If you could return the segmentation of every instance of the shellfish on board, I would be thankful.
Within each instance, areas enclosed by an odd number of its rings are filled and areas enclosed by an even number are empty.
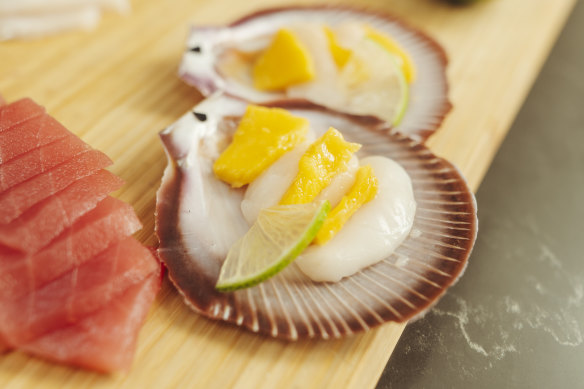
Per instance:
[[[168,161],[157,196],[156,217],[156,233],[160,241],[159,254],[167,266],[170,279],[184,297],[186,303],[196,311],[210,318],[223,320],[256,332],[286,339],[340,337],[369,329],[388,321],[405,321],[421,313],[435,302],[461,274],[465,267],[476,237],[477,229],[476,202],[463,177],[452,164],[436,156],[423,145],[402,134],[379,131],[385,122],[374,118],[343,114],[304,102],[286,101],[270,104],[287,109],[294,115],[307,118],[313,131],[319,136],[332,126],[338,129],[348,141],[363,144],[357,156],[378,155],[388,157],[401,165],[410,177],[417,206],[411,231],[393,253],[379,262],[335,283],[312,281],[291,266],[272,278],[254,287],[224,294],[214,290],[221,266],[231,245],[250,228],[240,210],[245,188],[235,189],[215,177],[212,167],[215,159],[227,145],[247,105],[241,100],[217,92],[160,133]]]
[[[187,46],[179,70],[180,77],[187,83],[196,87],[205,96],[219,90],[253,103],[268,103],[282,99],[303,98],[317,104],[348,113],[381,117],[387,121],[385,127],[403,133],[415,140],[424,141],[438,128],[451,107],[448,97],[448,84],[446,74],[447,57],[441,46],[433,39],[397,18],[379,12],[340,6],[310,6],[306,7],[288,7],[263,10],[244,17],[226,26],[193,26],[187,40]],[[303,34],[313,47],[309,49],[315,56],[317,79],[319,74],[335,73],[334,64],[325,69],[323,52],[328,51],[317,41],[326,39],[323,31],[315,31],[314,25],[324,25],[345,30],[355,30],[345,25],[355,23],[368,26],[390,37],[409,54],[416,69],[416,79],[407,87],[409,95],[406,108],[400,121],[394,127],[391,120],[383,117],[384,111],[383,106],[372,112],[367,112],[367,107],[376,106],[384,100],[395,98],[389,88],[381,88],[378,98],[355,95],[347,99],[338,99],[346,88],[336,89],[334,80],[311,86],[305,83],[286,91],[263,91],[256,89],[251,81],[251,66],[241,66],[267,47],[278,29],[291,27],[300,32],[307,27]],[[375,56],[376,60],[366,61],[370,64],[380,63],[381,55]],[[370,87],[388,84],[371,80]],[[352,101],[360,101],[361,107],[352,109]],[[372,73],[377,74],[385,70],[374,68]]]

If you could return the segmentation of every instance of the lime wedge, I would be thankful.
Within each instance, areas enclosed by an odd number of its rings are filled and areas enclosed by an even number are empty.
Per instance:
[[[388,83],[395,87],[396,93],[393,117],[391,122],[394,127],[400,123],[406,111],[409,100],[409,84],[403,66],[400,65],[400,59],[393,53],[388,51],[385,47],[380,45],[380,47],[384,49],[393,63],[394,68],[393,69],[394,72]],[[374,41],[374,43],[379,44]]]
[[[354,61],[358,70],[351,66],[350,60],[341,73],[341,78],[349,86],[349,109],[351,113],[362,114],[372,114],[397,126],[405,114],[409,99],[409,86],[398,58],[377,42],[366,37],[354,51]],[[360,76],[359,82],[355,82],[355,73]],[[365,65],[367,76],[363,76],[363,65]]]
[[[262,210],[257,219],[248,232],[232,246],[223,265],[215,288],[220,291],[226,292],[253,286],[275,275],[292,262],[312,241],[320,229],[330,209],[330,205],[328,201],[316,203],[285,205],[279,205]]]
[[[366,37],[377,43],[390,53],[395,55],[407,81],[410,83],[414,81],[416,76],[416,68],[409,54],[395,41],[389,36],[371,27],[366,26]]]

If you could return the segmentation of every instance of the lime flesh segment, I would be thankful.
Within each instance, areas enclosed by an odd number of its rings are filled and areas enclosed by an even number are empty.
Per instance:
[[[275,275],[291,263],[314,239],[327,216],[331,206],[328,201],[317,203],[300,204],[288,205],[279,205],[262,210],[257,219],[248,232],[232,246],[223,265],[215,288],[220,291],[226,292],[253,286]]]
[[[388,52],[384,46],[373,40],[370,41],[383,50],[387,55],[385,62],[389,58],[391,62],[387,62],[386,66],[393,69],[393,76],[390,82],[386,82],[385,86],[389,86],[389,85],[397,91],[393,104],[394,105],[393,116],[390,123],[395,127],[400,123],[406,111],[409,100],[409,86],[406,77],[400,64],[394,53]]]
[[[341,74],[343,80],[349,79],[348,86],[348,106],[351,113],[362,115],[374,115],[390,123],[394,127],[398,125],[406,112],[409,100],[409,85],[396,56],[388,51],[376,41],[365,37],[354,51],[356,64],[364,64],[368,76],[359,82],[353,82],[350,60]]]

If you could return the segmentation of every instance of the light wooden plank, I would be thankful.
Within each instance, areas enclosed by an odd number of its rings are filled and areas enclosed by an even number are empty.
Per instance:
[[[210,24],[227,22],[254,10],[268,6],[291,3],[283,0],[210,1],[198,0],[136,0],[130,16],[108,15],[96,31],[88,33],[70,33],[40,40],[0,43],[0,91],[9,101],[28,95],[46,106],[50,113],[92,145],[104,151],[115,160],[112,170],[128,182],[116,195],[134,205],[145,227],[137,236],[148,245],[157,242],[153,234],[155,195],[166,161],[156,134],[200,100],[200,95],[177,79],[176,73],[189,23]],[[172,287],[166,281],[141,333],[134,367],[129,374],[105,376],[43,362],[18,352],[0,357],[0,387],[9,389],[37,387],[50,388],[230,388],[322,388],[326,387],[373,388],[403,330],[404,324],[388,324],[367,333],[342,340],[286,342],[261,337],[196,315],[186,307]],[[434,151],[454,162],[468,178],[471,187],[476,190],[560,30],[575,0],[488,0],[471,7],[451,7],[437,0],[384,0],[346,0],[348,4],[376,7],[401,16],[415,26],[428,32],[444,45],[451,61],[448,71],[454,108],[441,129],[428,143]]]

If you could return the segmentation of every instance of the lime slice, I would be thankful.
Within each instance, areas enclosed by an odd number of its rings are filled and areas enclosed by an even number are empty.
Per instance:
[[[409,98],[409,86],[398,58],[375,41],[365,38],[359,46],[354,49],[354,56],[344,68],[341,74],[341,78],[348,86],[349,101],[348,106],[351,113],[375,115],[395,126],[399,124],[407,109]],[[354,82],[358,73],[359,82]],[[365,70],[367,75],[362,75]]]
[[[330,205],[328,201],[316,203],[285,205],[279,205],[262,210],[257,219],[248,232],[232,246],[223,265],[215,288],[220,291],[225,292],[253,286],[275,275],[292,262],[312,241],[320,229],[330,209]]]
[[[389,36],[369,26],[366,26],[366,37],[377,43],[390,53],[394,54],[398,62],[408,83],[412,83],[415,79],[416,75],[416,68],[409,54],[395,41]]]

